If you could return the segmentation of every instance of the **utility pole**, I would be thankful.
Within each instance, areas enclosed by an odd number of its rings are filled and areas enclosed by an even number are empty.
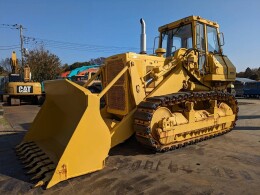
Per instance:
[[[23,26],[21,25],[18,26],[20,33],[20,41],[21,51],[21,55],[22,67],[24,67],[24,60],[23,55],[24,51],[23,44],[23,36],[22,32],[23,30]]]

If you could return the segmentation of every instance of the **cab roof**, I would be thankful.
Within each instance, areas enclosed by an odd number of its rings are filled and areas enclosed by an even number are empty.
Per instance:
[[[176,27],[180,25],[181,24],[185,24],[193,22],[191,21],[196,21],[207,24],[213,26],[217,28],[219,28],[219,25],[215,22],[211,21],[207,19],[205,19],[199,16],[189,16],[171,23],[164,25],[158,28],[159,32],[163,32],[167,30],[167,29],[171,29]]]

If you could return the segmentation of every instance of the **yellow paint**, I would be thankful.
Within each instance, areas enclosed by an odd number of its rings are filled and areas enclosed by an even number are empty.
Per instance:
[[[42,94],[41,85],[39,82],[9,82],[7,86],[7,91],[8,95],[16,96],[17,95],[25,95],[23,96],[32,95],[40,95]],[[33,90],[33,93],[18,93],[17,88],[19,86],[32,86]]]
[[[56,81],[50,81],[46,82],[46,100],[41,109],[34,120],[33,124],[24,138],[24,142],[34,141],[39,148],[49,157],[56,166],[56,168],[47,187],[48,188],[63,180],[80,175],[92,172],[103,168],[105,159],[107,157],[111,143],[111,139],[109,129],[106,125],[101,116],[99,108],[99,98],[96,94],[91,94],[88,90],[68,80],[58,80]],[[60,173],[64,173],[64,166],[66,166],[66,177]]]
[[[22,66],[24,74],[23,75],[23,80],[18,82],[8,82],[6,86],[5,93],[9,95],[12,99],[14,97],[16,98],[20,98],[20,96],[34,96],[41,95],[42,93],[42,88],[40,83],[31,81],[31,76],[30,67],[27,65],[26,64],[23,68]],[[12,56],[10,60],[11,64],[12,72],[12,74],[16,74],[19,75],[16,53],[14,52],[12,52]],[[26,87],[25,86],[32,88],[33,93],[28,92],[24,90],[21,92],[18,91],[20,87],[25,87],[26,90]]]
[[[176,51],[174,55],[167,58],[163,57],[164,49],[157,50],[157,56],[140,54],[130,52],[116,55],[107,58],[105,64],[97,74],[101,73],[103,91],[99,94],[93,94],[86,89],[90,81],[83,87],[67,80],[46,81],[46,100],[22,143],[34,142],[55,165],[55,170],[44,179],[36,185],[41,185],[46,182],[48,188],[63,180],[102,169],[106,158],[110,149],[118,144],[123,142],[134,134],[133,117],[138,105],[147,98],[175,93],[181,90],[198,91],[207,91],[225,88],[229,82],[234,80],[233,74],[234,66],[226,58],[216,61],[217,57],[207,53],[209,72],[206,76],[198,70],[198,57],[196,52],[183,48]],[[202,134],[201,128],[206,128],[208,132],[229,129],[235,118],[235,114],[230,112],[230,108],[224,105],[217,107],[216,101],[211,101],[212,106],[209,111],[202,110],[194,110],[193,104],[186,103],[187,109],[182,113],[173,113],[167,108],[160,108],[153,119],[152,124],[156,124],[153,130],[158,132],[152,136],[162,137],[161,142],[166,143],[174,141],[182,141],[194,135],[188,131],[197,130]],[[161,33],[168,29],[174,28],[182,23],[192,23],[194,29],[197,22],[204,23],[218,28],[218,24],[201,18],[197,16],[191,16],[158,28]],[[100,110],[100,99],[104,96],[106,103],[106,107]],[[170,127],[173,123],[177,126],[174,130]],[[218,82],[216,86],[212,82]],[[192,35],[196,36],[195,30]],[[162,125],[159,129],[158,123]]]

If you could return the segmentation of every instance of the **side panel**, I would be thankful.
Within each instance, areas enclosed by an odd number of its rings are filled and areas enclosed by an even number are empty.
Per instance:
[[[36,82],[9,82],[7,86],[7,93],[10,95],[40,95],[42,94],[41,85],[40,83]]]
[[[233,79],[235,82],[236,74],[236,69],[232,62],[231,62],[227,56],[223,56],[223,58],[227,66],[228,72],[227,71],[228,77],[228,79]]]
[[[236,68],[228,58],[227,56],[215,55],[208,55],[210,70],[210,74],[207,74],[204,78],[205,81],[235,81],[236,75]]]
[[[186,72],[182,69],[184,68],[180,67],[176,70],[175,70],[173,74],[171,74],[162,81],[147,97],[151,97],[165,95],[178,92],[179,91],[183,88],[183,81],[184,81],[188,78]]]

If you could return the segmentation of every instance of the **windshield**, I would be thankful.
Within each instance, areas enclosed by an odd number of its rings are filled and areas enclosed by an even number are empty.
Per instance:
[[[173,56],[175,51],[181,48],[188,48],[186,49],[192,48],[192,42],[193,44],[192,37],[192,31],[191,24],[186,24],[188,25],[181,26],[165,32],[162,35],[162,48],[166,48],[166,57],[171,56]]]
[[[208,44],[208,52],[219,53],[219,47],[217,33],[217,29],[213,27],[207,26],[207,30]]]

